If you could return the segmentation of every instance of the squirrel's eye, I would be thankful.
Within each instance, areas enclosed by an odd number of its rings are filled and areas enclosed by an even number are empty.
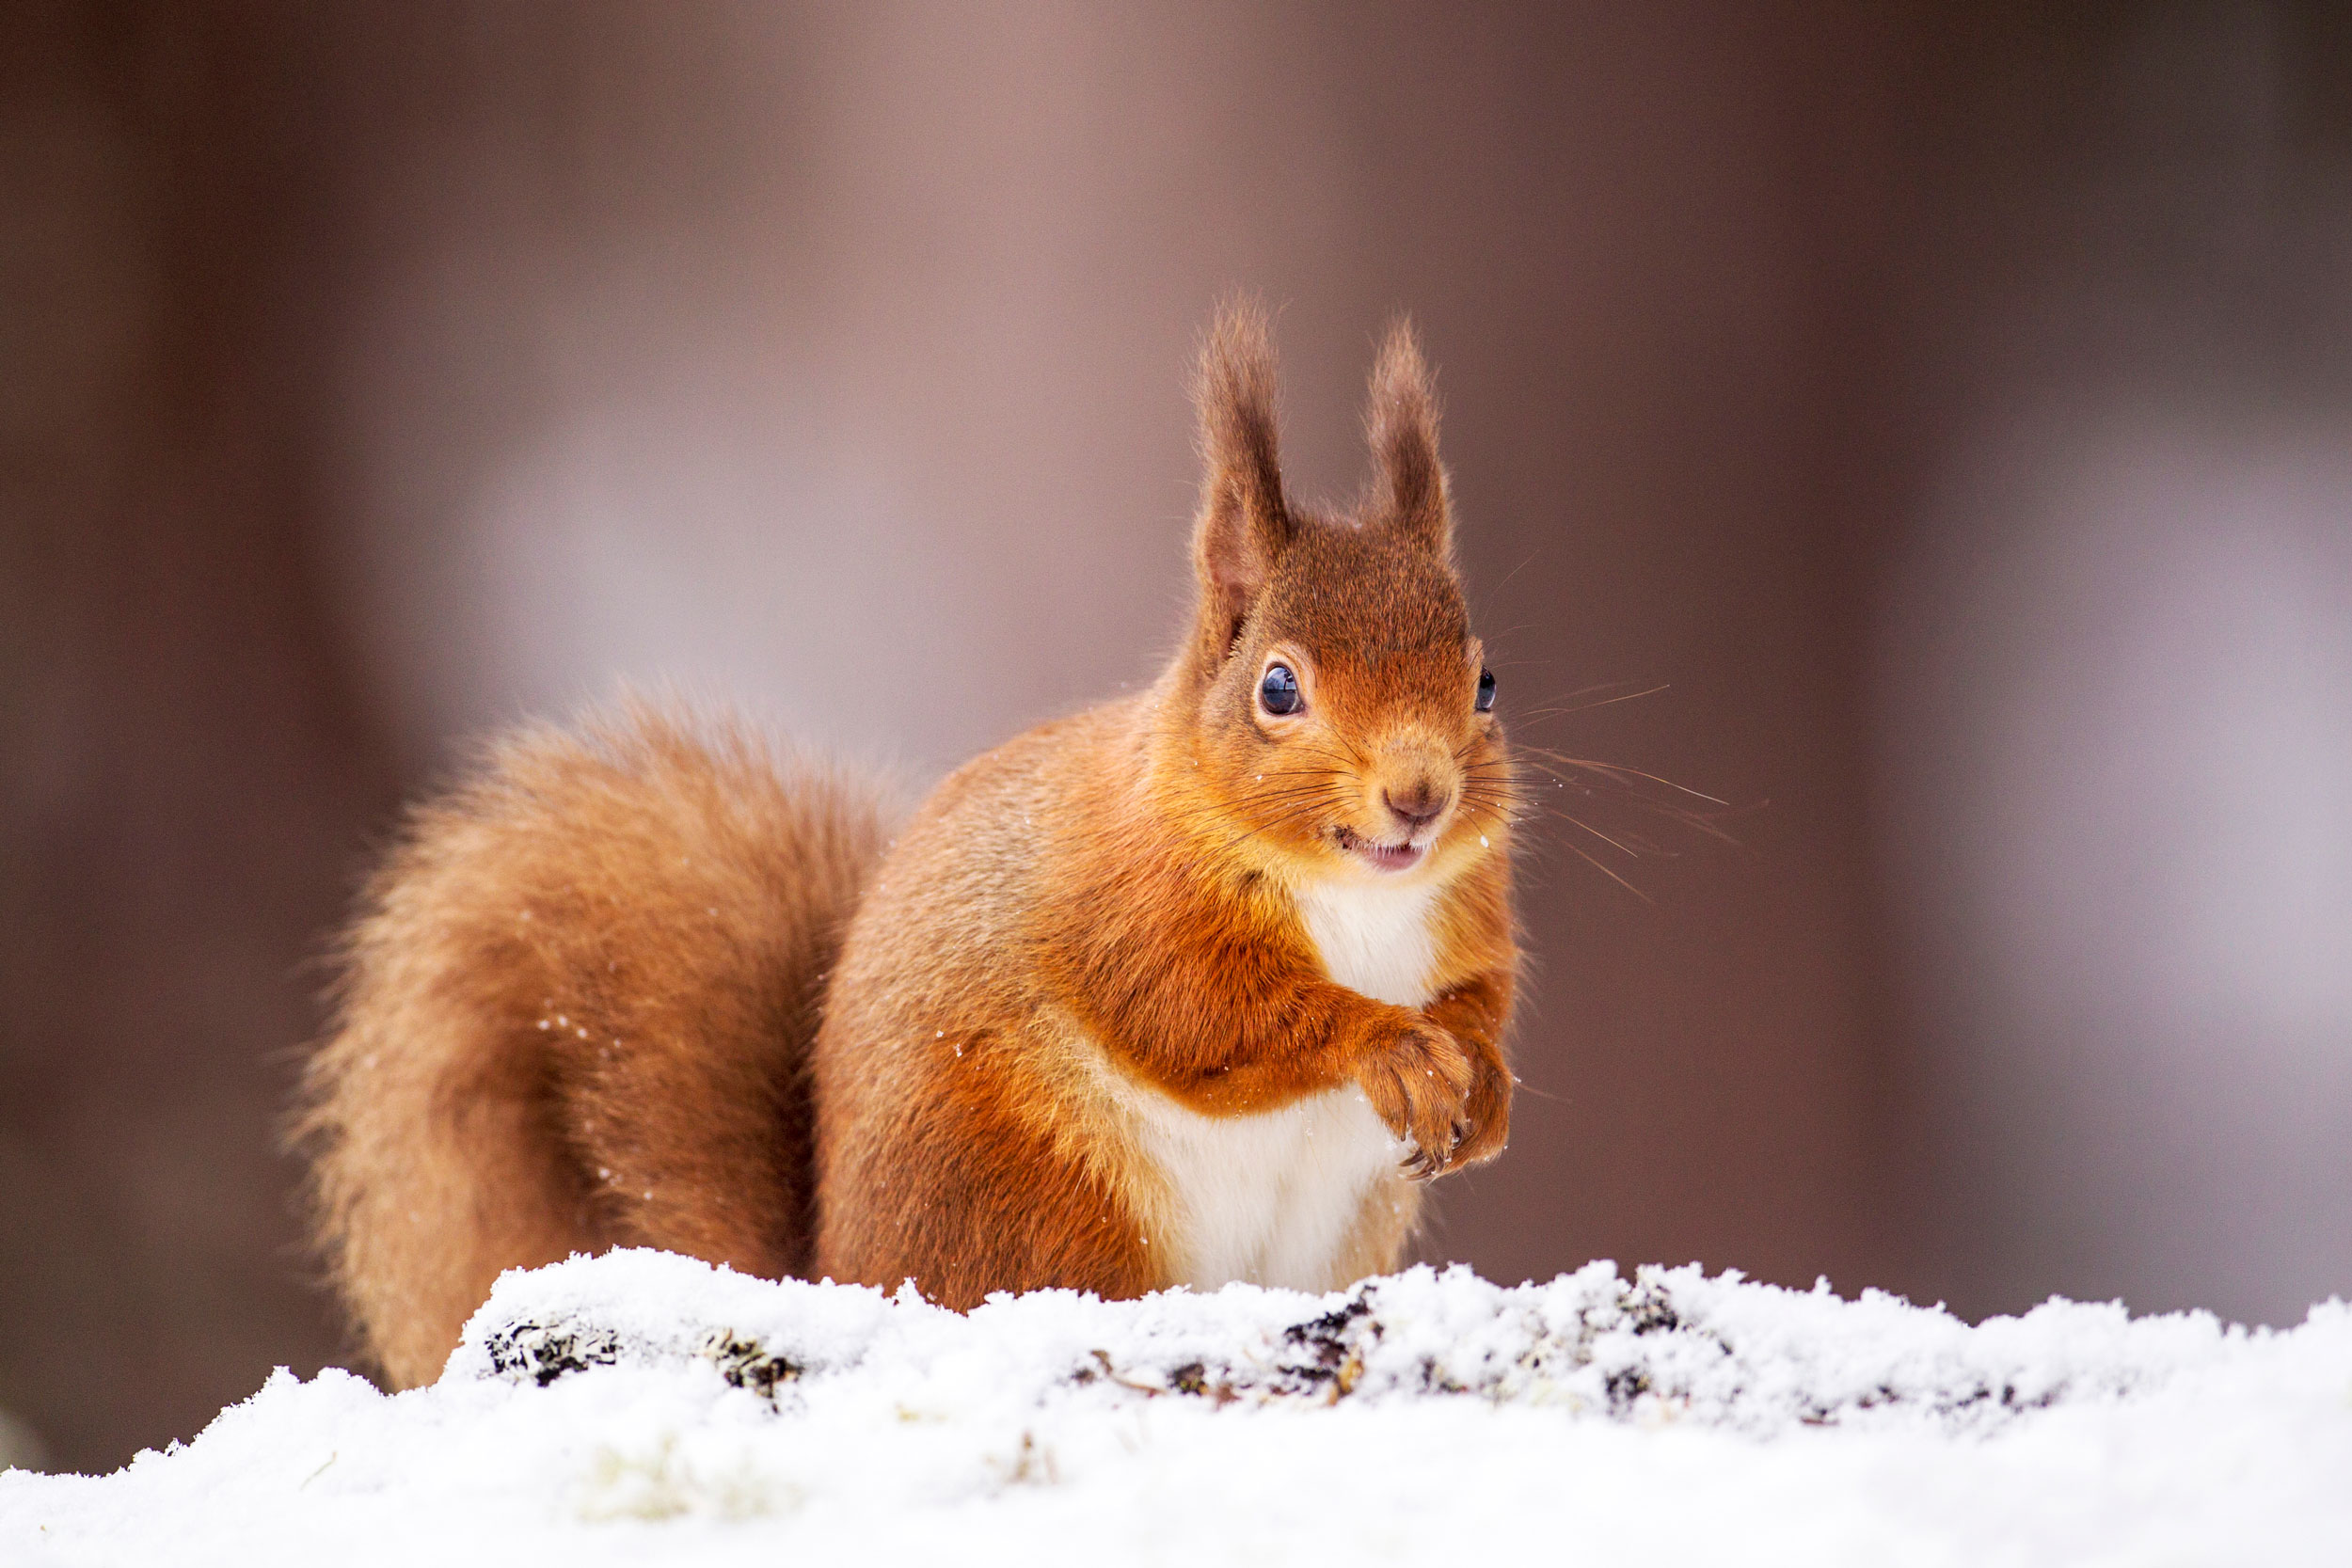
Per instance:
[[[1269,714],[1289,715],[1297,712],[1304,703],[1295,673],[1287,665],[1276,663],[1268,666],[1263,675],[1259,692],[1261,704]]]
[[[1476,710],[1480,712],[1491,711],[1495,702],[1497,686],[1495,678],[1490,669],[1482,668],[1477,685],[1475,702]]]

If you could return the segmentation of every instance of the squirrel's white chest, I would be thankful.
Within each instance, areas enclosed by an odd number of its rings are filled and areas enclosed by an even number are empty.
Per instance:
[[[1257,1116],[1205,1117],[1152,1091],[1136,1117],[1139,1144],[1166,1179],[1173,1209],[1159,1244],[1168,1249],[1174,1281],[1207,1291],[1236,1280],[1321,1292],[1348,1283],[1344,1267],[1376,1182],[1396,1169],[1403,1151],[1359,1089],[1351,1084]]]
[[[1369,883],[1350,880],[1311,884],[1298,891],[1296,901],[1302,922],[1332,980],[1373,999],[1411,1008],[1426,1005],[1436,955],[1431,915],[1438,889],[1426,881]]]
[[[1166,1180],[1172,1207],[1173,1274],[1180,1282],[1203,1290],[1237,1280],[1311,1291],[1338,1288],[1375,1187],[1395,1173],[1404,1150],[1358,1088],[1350,1084],[1261,1115],[1207,1117],[1148,1090],[1135,1107],[1139,1143]],[[1425,887],[1345,884],[1310,890],[1299,896],[1300,916],[1332,980],[1377,1000],[1411,1006],[1424,1004],[1436,953],[1429,918],[1435,892]]]

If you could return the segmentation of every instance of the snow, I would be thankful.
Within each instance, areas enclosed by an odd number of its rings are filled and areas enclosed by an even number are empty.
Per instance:
[[[628,1251],[502,1277],[436,1386],[389,1397],[339,1370],[305,1382],[282,1371],[196,1438],[103,1477],[0,1474],[0,1562],[18,1563],[767,1562],[845,1559],[981,1563],[1480,1560],[1490,1554],[1611,1563],[2026,1564],[2352,1561],[2352,1309],[2329,1302],[2287,1332],[2227,1328],[2201,1313],[2132,1319],[2119,1307],[2059,1302],[1978,1326],[1874,1292],[1851,1301],[1683,1270],[1588,1268],[1543,1285],[1499,1288],[1464,1270],[1407,1272],[1325,1298],[1244,1286],[1111,1304],[1062,1291],[995,1299],[967,1316],[864,1288],[751,1279],[672,1255]]]

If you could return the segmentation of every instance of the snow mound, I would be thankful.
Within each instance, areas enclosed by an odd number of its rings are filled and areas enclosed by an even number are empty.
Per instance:
[[[1244,1286],[1113,1303],[1066,1291],[995,1297],[966,1317],[928,1304],[914,1292],[745,1278],[675,1255],[644,1252],[572,1261],[503,1278],[470,1326],[445,1376],[518,1378],[540,1385],[600,1366],[675,1367],[699,1361],[784,1410],[804,1411],[812,1380],[889,1385],[917,1404],[956,1385],[1016,1404],[1042,1406],[1090,1391],[1116,1401],[1171,1395],[1231,1404],[1365,1402],[1452,1395],[1641,1420],[1677,1419],[1766,1437],[1792,1427],[1924,1419],[1945,1432],[1983,1432],[2063,1401],[2116,1400],[2247,1350],[2258,1338],[2201,1314],[2131,1320],[2121,1306],[2058,1302],[1978,1328],[1874,1291],[1854,1301],[1746,1283],[1737,1275],[1645,1267],[1629,1282],[1605,1261],[1543,1284],[1501,1288],[1458,1266],[1440,1274],[1422,1266],[1327,1298]]]
[[[966,1315],[873,1289],[753,1279],[674,1256],[636,1251],[505,1275],[435,1386],[390,1397],[339,1370],[304,1382],[282,1372],[196,1438],[103,1478],[0,1474],[0,1562],[771,1562],[788,1558],[981,1562],[1393,1561],[1485,1553],[1647,1563],[2346,1562],[2352,1548],[2352,1312],[2333,1302],[2284,1332],[2227,1328],[2201,1313],[2133,1319],[2119,1307],[2059,1303],[1975,1326],[1873,1291],[1854,1301],[1681,1270],[1587,1268],[1547,1284],[1500,1288],[1464,1270],[1414,1270],[1325,1297],[1246,1287],[1109,1303],[1066,1291],[997,1298]]]

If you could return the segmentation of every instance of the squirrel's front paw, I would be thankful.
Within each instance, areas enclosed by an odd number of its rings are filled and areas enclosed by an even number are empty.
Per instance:
[[[1489,1161],[1502,1152],[1508,1139],[1511,1099],[1514,1080],[1499,1052],[1490,1047],[1473,1053],[1473,1082],[1466,1099],[1465,1117],[1469,1130],[1454,1148],[1444,1169],[1449,1171]]]
[[[1392,1132],[1412,1146],[1402,1168],[1413,1180],[1428,1180],[1449,1167],[1457,1147],[1469,1136],[1468,1100],[1477,1077],[1477,1065],[1470,1052],[1449,1032],[1426,1022],[1415,1022],[1367,1053],[1356,1075],[1370,1102]]]

